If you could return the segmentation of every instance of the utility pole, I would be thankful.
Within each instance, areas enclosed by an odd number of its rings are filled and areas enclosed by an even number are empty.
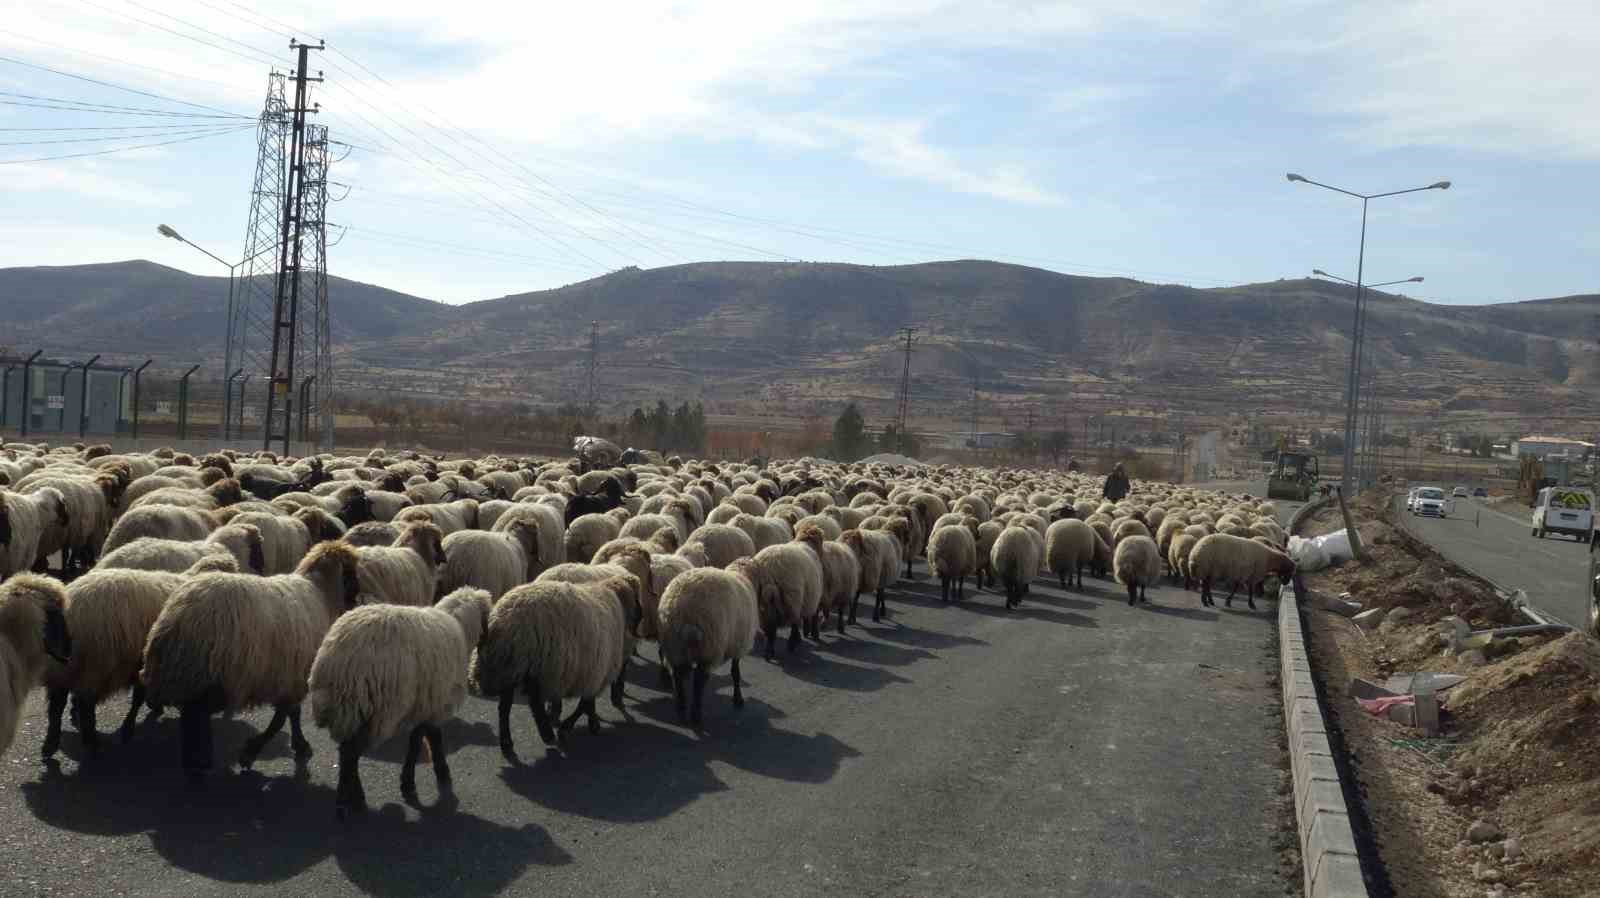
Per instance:
[[[587,380],[587,414],[591,421],[595,421],[597,405],[597,365],[598,343],[598,321],[591,321],[591,328]]]
[[[291,437],[295,351],[300,295],[301,243],[306,181],[306,114],[318,111],[316,106],[308,107],[307,83],[322,82],[323,78],[308,76],[308,50],[325,48],[322,41],[315,47],[290,39],[290,48],[298,51],[293,105],[289,109],[291,123],[280,233],[280,258],[275,290],[273,338],[268,392],[265,409],[263,449],[269,449],[274,439],[274,426],[281,426],[282,455],[289,455]],[[280,398],[282,402],[281,418],[275,408]]]
[[[906,431],[909,400],[911,355],[916,327],[904,327],[899,330],[904,342],[904,361],[900,389],[896,427],[897,451],[903,455],[906,444]]]
[[[973,447],[975,451],[978,446],[978,360],[973,359]]]

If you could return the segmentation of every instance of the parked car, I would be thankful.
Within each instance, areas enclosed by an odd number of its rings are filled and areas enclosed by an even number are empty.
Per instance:
[[[1594,496],[1588,490],[1572,487],[1551,486],[1539,490],[1531,520],[1532,535],[1537,538],[1543,538],[1550,533],[1566,534],[1581,542],[1592,543],[1594,522],[1593,513]]]
[[[1452,492],[1452,496],[1458,498],[1467,498],[1469,495],[1467,488],[1463,486],[1456,486]]]
[[[1444,518],[1448,515],[1446,511],[1447,499],[1442,488],[1436,487],[1419,487],[1416,492],[1416,499],[1412,510],[1414,515]]]
[[[1489,496],[1486,488],[1481,486],[1474,489],[1472,495],[1475,497],[1487,498]]]

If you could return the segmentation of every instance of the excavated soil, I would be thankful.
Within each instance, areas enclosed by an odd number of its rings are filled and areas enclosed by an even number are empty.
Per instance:
[[[1366,607],[1405,608],[1406,620],[1364,633],[1346,618],[1314,608],[1307,612],[1313,658],[1329,699],[1329,711],[1343,738],[1393,894],[1407,898],[1483,898],[1490,895],[1583,898],[1600,897],[1600,646],[1578,633],[1495,640],[1482,667],[1463,663],[1446,650],[1438,622],[1454,613],[1478,629],[1522,623],[1493,590],[1390,523],[1392,504],[1380,497],[1354,503],[1351,510],[1365,541],[1369,559],[1305,576],[1307,588],[1335,595],[1347,592]],[[1459,673],[1469,679],[1441,695],[1442,732],[1435,737],[1365,712],[1346,693],[1351,677],[1381,682],[1388,676],[1419,670]],[[1303,528],[1311,536],[1344,527],[1338,511],[1323,511]],[[1505,836],[1475,845],[1466,840],[1467,828],[1480,819],[1496,826]],[[1504,837],[1515,838],[1521,856],[1506,860]]]

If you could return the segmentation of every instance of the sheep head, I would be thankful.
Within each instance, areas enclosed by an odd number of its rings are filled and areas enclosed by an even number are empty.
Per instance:
[[[243,490],[239,482],[232,478],[224,478],[209,486],[206,491],[213,499],[219,507],[232,505],[243,501]]]
[[[413,522],[408,524],[394,543],[395,547],[409,548],[424,559],[435,565],[440,565],[446,563],[446,556],[442,544],[443,535],[438,527],[430,522]]]
[[[33,656],[32,646],[40,645],[46,655],[65,665],[70,659],[72,644],[64,616],[66,593],[61,583],[50,577],[25,573],[13,575],[0,587],[0,639],[7,638],[24,659]]]
[[[113,473],[101,473],[95,477],[95,481],[110,508],[119,508],[126,485]]]
[[[310,550],[295,569],[297,574],[320,582],[326,596],[336,599],[342,605],[340,612],[354,608],[358,604],[361,591],[357,573],[359,556],[355,548],[341,541],[322,542]]]
[[[812,549],[820,559],[823,551],[822,545],[826,540],[825,535],[821,529],[812,523],[805,523],[797,527],[792,542],[803,543]]]
[[[639,625],[642,621],[642,608],[640,600],[642,587],[640,577],[629,573],[602,580],[600,585],[612,593],[621,606],[627,632],[637,637]]]
[[[358,486],[344,487],[336,495],[340,500],[340,510],[336,516],[348,527],[375,519],[371,503],[364,490]]]

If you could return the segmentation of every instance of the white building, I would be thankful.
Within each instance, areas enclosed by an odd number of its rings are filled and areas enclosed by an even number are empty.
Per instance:
[[[1566,457],[1575,459],[1583,457],[1595,448],[1595,444],[1561,437],[1538,435],[1529,435],[1516,440],[1512,446],[1512,453],[1517,456],[1530,455],[1543,459],[1551,456]]]

